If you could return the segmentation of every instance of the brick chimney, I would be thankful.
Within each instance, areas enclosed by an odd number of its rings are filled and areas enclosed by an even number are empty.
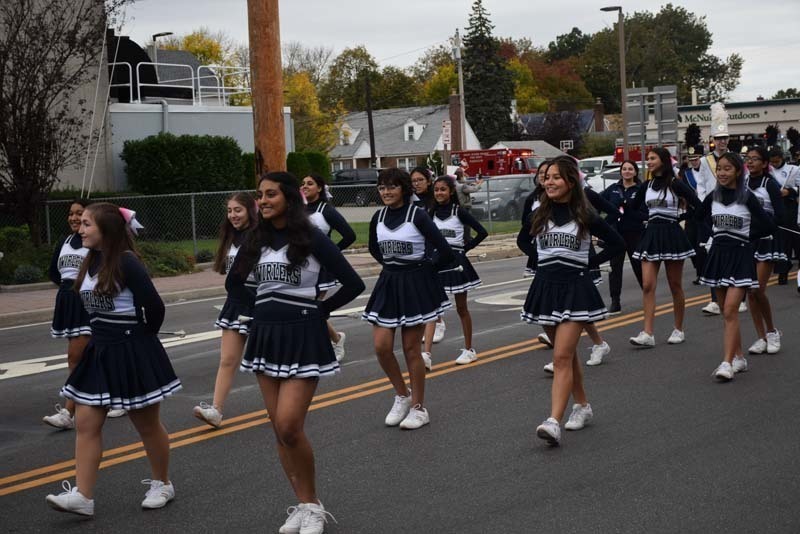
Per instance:
[[[600,98],[597,98],[595,103],[593,107],[594,115],[594,126],[596,132],[602,132],[605,130],[604,125],[605,120],[604,111],[604,106]]]
[[[453,151],[462,150],[460,135],[461,128],[460,119],[460,95],[453,93],[449,97],[449,119],[451,122],[451,133],[452,145],[449,150]]]

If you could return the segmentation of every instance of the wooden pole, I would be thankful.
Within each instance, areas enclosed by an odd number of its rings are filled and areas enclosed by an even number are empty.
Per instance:
[[[254,129],[256,172],[257,176],[264,172],[286,170],[286,150],[283,108],[282,75],[279,12],[279,0],[248,0],[248,24],[249,28],[251,83]]]

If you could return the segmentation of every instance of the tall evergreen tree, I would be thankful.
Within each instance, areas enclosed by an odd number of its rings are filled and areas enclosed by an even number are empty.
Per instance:
[[[464,40],[464,57],[463,62],[466,117],[484,148],[490,146],[500,140],[515,136],[514,128],[510,116],[514,87],[512,74],[506,66],[506,60],[499,55],[499,41],[492,36],[493,26],[489,19],[489,13],[484,7],[481,0],[475,0]]]

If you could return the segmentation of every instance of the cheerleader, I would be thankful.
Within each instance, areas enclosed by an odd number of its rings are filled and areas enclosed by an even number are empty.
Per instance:
[[[727,381],[731,380],[735,373],[747,371],[748,365],[742,353],[738,307],[747,289],[758,287],[758,282],[752,258],[753,250],[751,243],[756,225],[750,222],[762,223],[758,226],[772,232],[776,228],[771,218],[762,208],[755,195],[748,191],[744,175],[742,159],[732,153],[725,153],[718,159],[716,170],[718,186],[704,200],[701,208],[696,215],[697,219],[704,218],[712,230],[712,242],[705,268],[700,280],[701,284],[709,286],[717,293],[717,300],[722,310],[724,321],[724,349],[723,360],[713,373],[716,378]]]
[[[607,312],[589,270],[606,261],[624,249],[624,241],[609,225],[598,216],[587,200],[581,181],[577,164],[570,158],[561,157],[553,161],[547,171],[541,205],[528,219],[518,235],[517,243],[526,254],[537,258],[536,275],[530,287],[521,316],[524,321],[543,325],[554,345],[555,372],[551,395],[551,415],[537,429],[537,436],[556,446],[561,438],[560,423],[571,393],[576,402],[565,428],[569,430],[580,430],[592,419],[592,410],[583,387],[583,374],[576,350],[584,325],[605,318]],[[590,256],[590,243],[592,234],[604,240],[607,246],[601,253]]]
[[[342,252],[355,241],[356,235],[352,228],[333,206],[327,202],[329,195],[324,179],[315,173],[303,178],[301,185],[301,192],[306,200],[306,211],[313,225],[319,229],[329,237],[334,229],[341,237],[336,246]],[[327,325],[330,338],[337,361],[342,361],[345,355],[345,349],[344,345],[346,337],[345,333],[336,331],[329,320]],[[330,276],[326,271],[321,271],[319,287],[320,293],[319,298],[324,299],[326,292],[337,285],[337,281]]]
[[[410,172],[411,181],[413,192],[411,199],[412,203],[429,213],[435,208],[435,203],[433,195],[433,182],[430,170],[424,167],[415,167]],[[425,345],[422,355],[427,371],[432,369],[431,343],[438,343],[442,341],[444,337],[446,329],[446,325],[442,315],[435,320],[433,334],[429,333],[426,326],[426,334],[422,336]],[[467,233],[465,237],[469,239],[469,228],[466,228]]]
[[[306,213],[298,182],[293,175],[285,172],[269,172],[260,178],[256,196],[262,220],[245,241],[226,279],[229,294],[247,296],[247,278],[253,273],[258,285],[254,309],[241,370],[255,373],[275,435],[281,464],[300,504],[289,508],[289,515],[279,533],[322,533],[328,514],[316,496],[314,456],[304,429],[305,417],[321,376],[332,375],[340,371],[324,322],[331,312],[351,301],[364,290],[364,284],[339,250],[323,232],[313,226]],[[322,268],[330,272],[342,285],[334,295],[323,301],[318,300],[318,278]]]
[[[89,251],[74,282],[92,324],[92,337],[81,359],[61,390],[61,395],[76,402],[76,486],[72,488],[66,480],[63,485],[67,492],[47,496],[46,501],[55,510],[87,516],[94,515],[94,490],[102,453],[102,429],[108,409],[126,409],[142,441],[151,467],[152,478],[144,481],[149,487],[141,506],[146,509],[161,508],[174,498],[175,490],[168,476],[169,458],[169,437],[160,420],[160,402],[180,389],[181,384],[157,335],[164,318],[164,305],[135,250],[131,232],[141,227],[135,220],[135,213],[108,203],[95,203],[85,209],[81,219],[80,236]]]
[[[56,299],[50,335],[55,338],[68,338],[68,367],[71,372],[79,361],[90,338],[91,332],[88,316],[73,285],[88,250],[83,245],[79,233],[81,216],[89,201],[85,199],[75,199],[70,205],[67,221],[72,234],[63,241],[59,241],[53,255],[49,271],[49,276],[52,282],[59,286]],[[59,429],[74,429],[74,420],[75,406],[71,400],[67,400],[63,409],[59,403],[55,405],[56,413],[42,418],[45,423]]]
[[[681,211],[680,200],[684,199],[691,208],[698,209],[700,204],[694,191],[690,186],[676,178],[669,151],[658,146],[648,151],[646,165],[652,179],[639,185],[635,196],[629,203],[629,209],[637,211],[644,202],[648,209],[648,223],[633,257],[642,262],[642,277],[644,320],[644,329],[636,336],[629,339],[634,346],[654,347],[655,292],[660,264],[664,263],[673,302],[674,328],[667,341],[670,345],[684,342],[683,322],[685,307],[685,298],[682,286],[682,273],[684,260],[694,255],[694,250],[686,234],[678,224]]]
[[[424,324],[433,321],[451,306],[435,272],[454,262],[455,257],[450,247],[425,211],[411,203],[412,188],[409,174],[397,167],[382,170],[378,178],[378,189],[385,206],[376,213],[371,220],[369,234],[369,252],[383,267],[361,318],[372,324],[375,352],[381,366],[394,388],[396,394],[394,404],[384,420],[387,426],[399,426],[404,429],[416,429],[429,423],[429,415],[424,405],[425,381],[425,368],[420,349]],[[402,345],[412,389],[407,388],[393,351],[395,331],[401,329]],[[432,256],[425,252],[436,249],[437,255],[433,261],[426,259]]]
[[[767,283],[776,263],[786,262],[786,255],[783,249],[780,235],[777,231],[772,235],[760,239],[757,243],[754,255],[759,286],[748,293],[749,308],[758,337],[748,350],[750,354],[777,353],[781,347],[781,333],[774,325],[771,305],[766,294]],[[768,172],[769,159],[767,150],[762,147],[753,147],[746,152],[745,163],[749,173],[747,185],[765,210],[774,220],[776,225],[782,221],[783,213],[783,203],[779,184]]]
[[[215,428],[220,428],[223,417],[224,404],[232,386],[234,375],[239,366],[245,344],[248,328],[247,323],[239,321],[241,316],[252,316],[252,310],[255,293],[255,280],[251,277],[248,284],[249,292],[246,299],[240,300],[228,295],[214,326],[222,329],[219,366],[217,371],[212,404],[202,402],[193,409],[194,416]],[[240,193],[233,194],[227,201],[227,217],[220,226],[218,247],[215,256],[213,270],[221,274],[227,274],[246,236],[258,223],[255,200],[250,193]]]
[[[472,363],[478,359],[472,344],[472,322],[467,303],[468,291],[479,286],[481,281],[466,254],[474,248],[488,236],[486,229],[473,217],[459,206],[455,184],[451,176],[441,176],[433,183],[433,193],[436,206],[429,212],[434,223],[453,250],[456,260],[439,272],[439,280],[445,292],[454,295],[457,312],[461,322],[465,345],[454,363],[461,365]],[[433,338],[436,323],[427,323],[425,327],[425,352],[431,352],[428,340]],[[466,227],[472,228],[476,234],[474,238],[465,240]]]

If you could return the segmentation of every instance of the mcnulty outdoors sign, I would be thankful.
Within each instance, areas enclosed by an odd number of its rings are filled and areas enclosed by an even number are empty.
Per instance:
[[[703,123],[710,123],[711,119],[710,111],[707,113],[701,113],[697,112],[693,113],[678,113],[678,122],[684,123],[694,123],[698,124]],[[752,120],[761,120],[761,112],[731,112],[727,114],[729,122]]]

